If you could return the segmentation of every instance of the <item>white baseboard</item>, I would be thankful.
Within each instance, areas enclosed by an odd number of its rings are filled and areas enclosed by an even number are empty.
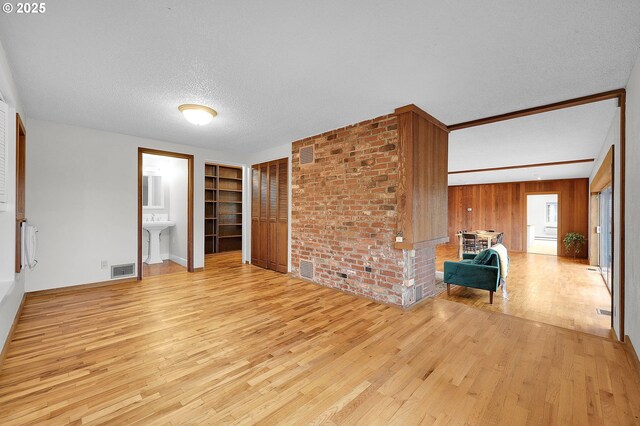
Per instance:
[[[169,255],[169,260],[170,260],[181,265],[185,267],[187,267],[187,260],[185,259],[172,254]]]

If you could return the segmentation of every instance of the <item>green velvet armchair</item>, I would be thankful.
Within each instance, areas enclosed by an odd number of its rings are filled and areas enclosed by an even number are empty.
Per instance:
[[[444,282],[447,286],[447,294],[450,295],[450,286],[451,284],[490,291],[490,303],[493,304],[493,293],[497,291],[500,285],[500,265],[498,253],[493,250],[489,249],[490,255],[489,259],[483,264],[474,263],[475,254],[463,253],[463,260],[458,262],[444,261]]]

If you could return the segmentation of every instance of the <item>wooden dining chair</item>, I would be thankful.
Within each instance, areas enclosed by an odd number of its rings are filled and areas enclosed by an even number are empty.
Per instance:
[[[462,233],[462,237],[463,251],[465,253],[478,253],[478,238],[477,234],[471,233]]]

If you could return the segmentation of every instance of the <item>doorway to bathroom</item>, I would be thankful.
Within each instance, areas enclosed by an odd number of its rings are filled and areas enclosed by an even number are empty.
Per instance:
[[[138,279],[184,271],[193,272],[193,155],[143,148],[138,149]]]

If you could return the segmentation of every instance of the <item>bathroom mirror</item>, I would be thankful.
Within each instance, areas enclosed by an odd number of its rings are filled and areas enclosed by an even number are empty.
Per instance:
[[[162,183],[162,176],[159,175],[145,174],[142,180],[142,187],[143,208],[164,208],[164,193]]]

